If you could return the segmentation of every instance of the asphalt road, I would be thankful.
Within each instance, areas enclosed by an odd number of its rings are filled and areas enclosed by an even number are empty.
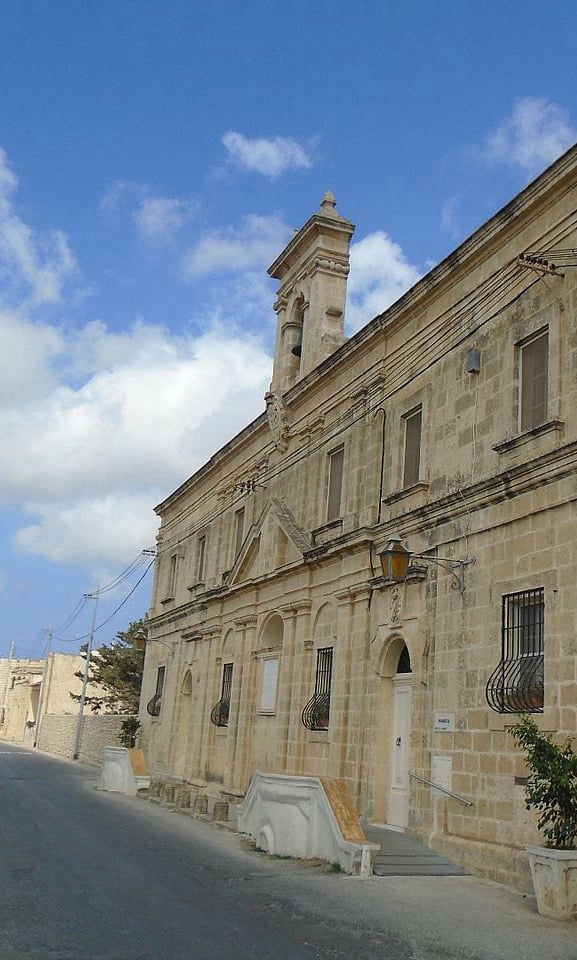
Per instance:
[[[531,900],[497,885],[471,878],[375,878],[366,881],[329,872],[328,867],[266,857],[250,849],[242,837],[142,801],[96,791],[97,771],[0,742],[0,960],[254,960],[503,960],[577,960],[577,924],[558,924],[538,917]]]

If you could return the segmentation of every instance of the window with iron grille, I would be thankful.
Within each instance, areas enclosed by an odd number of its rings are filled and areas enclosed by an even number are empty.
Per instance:
[[[314,695],[304,708],[302,714],[302,723],[308,730],[328,730],[330,715],[330,703],[333,656],[333,647],[328,647],[317,650],[317,658]]]
[[[544,688],[544,588],[541,587],[502,596],[502,659],[487,682],[486,695],[489,706],[498,713],[543,712]]]
[[[227,663],[223,665],[221,697],[211,711],[211,720],[213,724],[220,727],[224,727],[228,726],[232,685],[233,667],[233,663]]]
[[[157,677],[155,694],[149,701],[147,704],[146,709],[149,714],[154,717],[159,717],[161,710],[162,698],[165,680],[166,666],[159,666],[157,672]]]

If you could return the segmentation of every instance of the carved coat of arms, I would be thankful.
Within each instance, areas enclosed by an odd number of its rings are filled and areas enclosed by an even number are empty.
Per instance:
[[[288,420],[282,398],[279,394],[272,392],[267,392],[265,396],[266,409],[269,427],[275,446],[282,452],[288,447]]]

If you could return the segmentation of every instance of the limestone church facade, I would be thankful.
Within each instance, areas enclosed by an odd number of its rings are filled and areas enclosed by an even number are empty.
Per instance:
[[[149,618],[141,714],[142,738],[157,795],[201,811],[217,803],[220,817],[242,799],[255,772],[341,777],[360,816],[406,830],[471,870],[524,888],[530,883],[523,846],[538,836],[523,799],[524,766],[508,730],[521,711],[531,712],[543,729],[575,737],[577,730],[577,319],[577,148],[571,149],[403,296],[348,340],[343,331],[352,223],[340,214],[330,193],[268,271],[278,282],[275,366],[264,411],[156,508],[161,520],[154,596]]]

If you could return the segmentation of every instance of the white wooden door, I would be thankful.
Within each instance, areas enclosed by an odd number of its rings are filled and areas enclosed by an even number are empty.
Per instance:
[[[394,695],[393,702],[393,733],[390,756],[391,774],[387,821],[392,826],[403,827],[407,826],[408,810],[408,773],[410,758],[409,750],[410,742],[411,714],[412,674],[400,674],[393,678]]]

